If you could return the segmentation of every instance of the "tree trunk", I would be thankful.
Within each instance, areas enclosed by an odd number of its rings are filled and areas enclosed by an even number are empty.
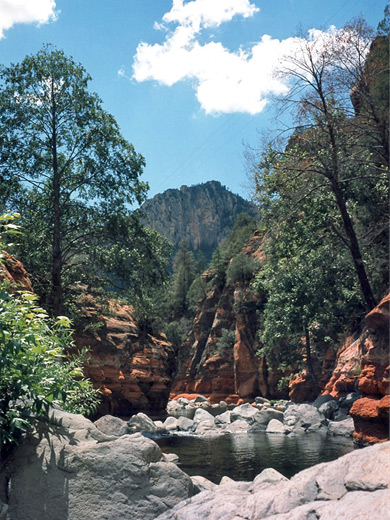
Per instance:
[[[362,292],[369,311],[370,310],[377,305],[376,304],[366,272],[359,245],[353,225],[352,221],[347,210],[344,196],[337,181],[332,178],[332,190],[335,196],[338,208],[339,208],[343,221],[345,232],[348,238],[349,242],[348,246],[351,253]]]
[[[320,88],[319,93],[324,113],[331,146],[332,164],[331,171],[325,176],[330,180],[333,193],[343,221],[345,232],[349,241],[348,246],[354,262],[356,272],[360,285],[363,296],[367,305],[368,310],[371,310],[376,304],[366,272],[363,260],[354,227],[346,206],[346,202],[339,183],[339,172],[338,149],[335,130],[328,109],[327,99]]]
[[[62,261],[61,238],[61,221],[60,198],[60,175],[58,165],[57,151],[56,120],[56,109],[54,97],[54,87],[52,90],[52,144],[53,176],[53,230],[52,253],[52,276],[51,299],[53,315],[58,316],[63,314],[63,299],[62,276]]]

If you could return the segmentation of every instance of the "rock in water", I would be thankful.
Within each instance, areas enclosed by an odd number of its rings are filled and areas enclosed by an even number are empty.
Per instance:
[[[268,468],[258,475],[250,486],[246,486],[239,482],[219,486],[203,492],[177,505],[172,510],[158,516],[156,520],[258,520],[262,519],[277,520],[312,520],[316,519],[327,520],[379,520],[388,518],[390,496],[389,492],[390,480],[390,441],[352,452],[334,461],[317,465],[300,472],[289,480],[274,470]]]

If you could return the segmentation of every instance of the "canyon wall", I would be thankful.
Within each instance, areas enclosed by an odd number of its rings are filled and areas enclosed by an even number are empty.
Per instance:
[[[102,402],[99,408],[99,415],[107,414],[127,416],[140,412],[158,413],[164,410],[169,396],[175,365],[175,354],[172,346],[163,335],[153,335],[140,332],[133,318],[133,308],[111,300],[103,309],[90,297],[85,297],[81,302],[83,318],[76,331],[76,343],[79,348],[85,347],[89,348],[89,360],[85,368],[85,374],[102,393]]]
[[[261,296],[252,290],[249,281],[230,282],[226,281],[222,284],[212,284],[204,298],[199,303],[192,329],[187,340],[178,351],[178,369],[172,389],[172,397],[185,394],[204,394],[214,403],[223,399],[229,402],[249,401],[258,395],[273,398],[286,396],[276,388],[281,375],[277,370],[268,368],[266,361],[257,357],[256,352],[259,347],[257,336],[259,324],[259,309],[262,302]],[[262,239],[258,233],[244,246],[243,253],[256,259],[260,262],[262,258],[261,247]],[[234,340],[231,345],[221,345],[220,340],[223,330],[234,332]],[[206,271],[203,276],[206,284],[213,275],[212,271]]]

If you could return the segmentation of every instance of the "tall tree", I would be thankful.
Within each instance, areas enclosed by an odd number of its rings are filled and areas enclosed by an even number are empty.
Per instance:
[[[310,191],[326,186],[333,195],[342,221],[340,236],[349,250],[351,255],[364,299],[368,308],[372,308],[376,303],[348,202],[348,190],[357,177],[361,179],[369,177],[383,178],[386,173],[388,165],[382,164],[388,154],[384,147],[381,164],[375,164],[362,140],[362,132],[368,138],[373,135],[371,128],[365,121],[357,129],[357,120],[351,112],[350,92],[349,88],[361,78],[371,43],[368,30],[363,22],[346,25],[343,30],[310,40],[300,39],[300,47],[294,54],[285,58],[280,73],[289,79],[292,86],[286,103],[296,105],[299,125],[302,131],[294,140],[300,150],[306,152],[306,161],[297,160],[298,167],[294,169],[294,161],[290,163],[291,171],[302,179],[309,179]],[[373,96],[366,94],[364,100],[365,106],[373,105],[369,112],[374,120],[376,113]],[[359,92],[366,92],[366,88],[358,85]],[[367,84],[367,80],[361,79],[361,83]],[[370,81],[375,81],[371,75]]]
[[[173,276],[172,299],[172,308],[174,317],[183,316],[186,314],[188,308],[187,293],[195,277],[195,259],[193,253],[189,250],[187,241],[184,238],[180,243],[173,262]]]
[[[384,64],[387,50],[370,42],[363,23],[355,21],[342,31],[327,35],[323,40],[302,41],[299,52],[287,58],[283,72],[292,82],[292,90],[285,102],[296,109],[296,128],[283,151],[271,147],[263,152],[254,174],[256,186],[255,196],[262,210],[261,226],[265,236],[263,247],[265,259],[256,280],[257,289],[267,296],[262,318],[261,353],[282,368],[305,366],[310,378],[316,383],[312,355],[322,356],[328,347],[338,343],[338,335],[351,324],[359,322],[359,318],[388,287],[388,165],[386,161],[386,148],[382,146],[381,125],[388,132],[386,101],[381,87],[386,75]],[[360,111],[351,104],[350,92],[354,86],[353,94],[360,96]],[[361,74],[365,74],[362,84],[357,82]]]
[[[23,215],[24,249],[28,269],[30,259],[32,271],[50,272],[50,305],[55,316],[62,314],[64,307],[64,276],[68,277],[68,283],[95,271],[95,267],[87,262],[93,248],[107,242],[113,215],[125,225],[131,212],[130,207],[135,201],[142,203],[148,186],[139,180],[145,161],[122,136],[115,119],[102,108],[102,103],[98,96],[87,89],[91,78],[83,66],[51,46],[46,46],[35,55],[26,57],[21,63],[0,68],[0,183],[13,189],[14,199],[8,198]]]

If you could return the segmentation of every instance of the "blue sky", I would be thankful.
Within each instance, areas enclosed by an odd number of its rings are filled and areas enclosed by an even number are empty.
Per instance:
[[[46,43],[52,43],[82,64],[92,76],[91,89],[99,94],[106,110],[115,116],[123,134],[145,158],[147,164],[143,177],[150,185],[149,196],[184,184],[191,185],[211,180],[218,180],[232,191],[249,199],[244,154],[246,145],[258,147],[262,134],[277,126],[271,96],[282,91],[287,87],[272,77],[273,66],[281,54],[288,52],[300,26],[304,34],[314,28],[326,31],[330,25],[340,28],[353,17],[361,14],[375,28],[383,16],[385,0],[0,0],[0,63],[8,65],[36,52]]]

